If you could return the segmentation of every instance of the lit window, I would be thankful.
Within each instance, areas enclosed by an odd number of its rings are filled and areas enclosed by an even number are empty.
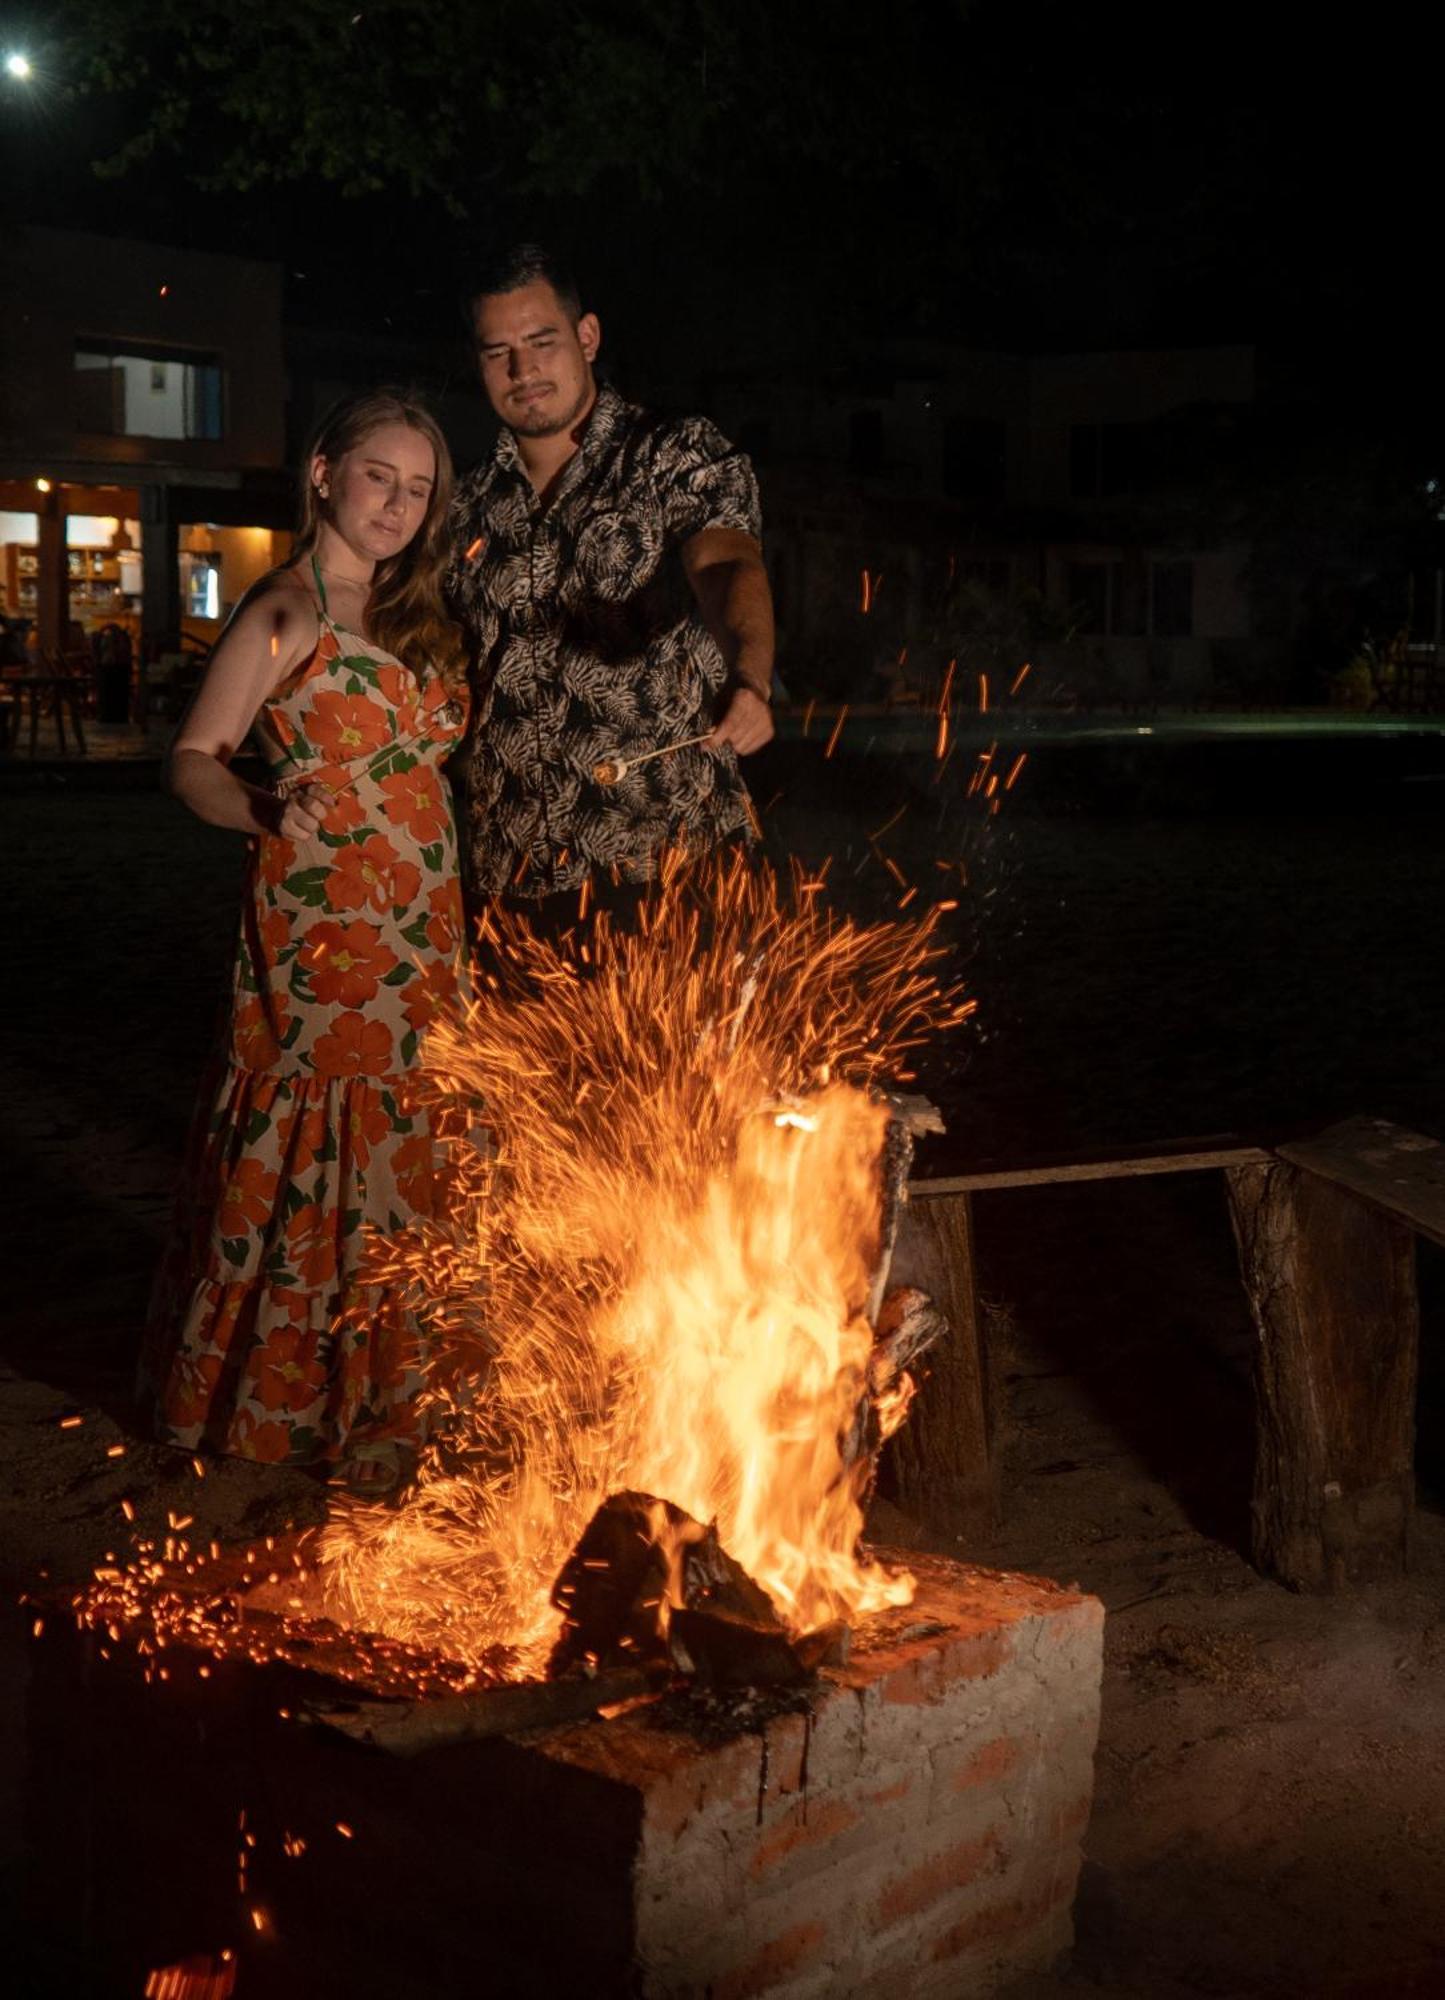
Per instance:
[[[90,434],[178,439],[217,440],[223,435],[223,372],[218,356],[174,350],[161,350],[102,339],[87,339],[77,343],[74,360],[76,430]]]
[[[218,619],[220,615],[220,590],[221,558],[218,552],[181,550],[180,555],[181,586],[186,615],[201,619]]]

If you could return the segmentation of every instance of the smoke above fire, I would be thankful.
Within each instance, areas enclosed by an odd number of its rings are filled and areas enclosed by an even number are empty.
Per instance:
[[[670,856],[633,932],[594,915],[559,945],[542,941],[516,916],[490,918],[486,974],[469,1006],[431,1031],[428,1077],[458,1131],[451,1198],[429,1227],[379,1248],[377,1271],[429,1324],[440,1356],[428,1396],[432,1440],[408,1499],[397,1509],[351,1502],[332,1515],[319,1552],[328,1608],[339,1621],[518,1675],[537,1670],[559,1629],[551,1594],[558,1573],[599,1504],[618,1491],[650,1493],[709,1523],[795,1631],[908,1600],[911,1579],[872,1564],[858,1550],[866,1469],[845,1455],[875,1336],[866,1311],[882,1245],[880,1158],[890,1112],[883,1098],[919,1045],[973,1010],[943,979],[935,918],[864,926],[831,912],[801,872],[782,879],[739,858],[698,864]]]

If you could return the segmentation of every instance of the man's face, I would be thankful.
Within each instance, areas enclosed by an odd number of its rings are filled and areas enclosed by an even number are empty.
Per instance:
[[[586,313],[574,324],[550,283],[540,279],[511,292],[484,295],[474,302],[473,315],[482,382],[500,420],[521,436],[543,438],[566,432],[586,413],[596,393],[592,365],[601,341],[597,317]]]

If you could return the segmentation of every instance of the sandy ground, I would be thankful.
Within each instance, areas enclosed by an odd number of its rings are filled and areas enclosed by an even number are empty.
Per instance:
[[[1109,1606],[1103,1728],[1074,1965],[1026,1996],[1445,1995],[1445,1478],[1436,1265],[1422,1263],[1427,1332],[1420,1508],[1411,1575],[1399,1585],[1338,1599],[1301,1599],[1256,1577],[1243,1558],[1250,1436],[1249,1337],[1217,1185],[1184,1179],[982,1198],[977,1223],[1008,1388],[1002,1531],[958,1555],[1081,1582]],[[0,1021],[0,1186],[9,1240],[0,1403],[0,1578],[10,1599],[41,1573],[79,1580],[116,1542],[123,1496],[154,1526],[181,1507],[222,1540],[252,1537],[318,1516],[325,1498],[310,1478],[230,1463],[205,1469],[132,1435],[127,1393],[144,1298],[230,945],[236,850],[142,790],[23,781],[0,794],[7,984]],[[1371,1109],[1440,1130],[1441,1078],[1432,1072],[1443,858],[1418,820],[1349,822],[1333,843],[1319,826],[1020,824],[982,860],[972,962],[988,1036],[946,1078],[962,1152],[1146,1138]],[[0,1865],[14,1867],[23,1833],[0,1814]],[[894,1516],[881,1523],[889,1540],[920,1530]]]
[[[1432,1502],[1419,1511],[1408,1579],[1342,1598],[1303,1598],[1260,1578],[1243,1559],[1250,1457],[1249,1326],[1236,1289],[1221,1193],[1209,1176],[1176,1181],[992,1197],[980,1205],[988,1285],[1008,1303],[1003,1320],[1008,1419],[1002,1532],[976,1555],[988,1563],[1080,1581],[1108,1606],[1103,1718],[1074,1964],[1065,1976],[1027,1983],[1017,2000],[1062,2000],[1074,1993],[1165,2000],[1194,1995],[1434,1996],[1445,1992],[1445,1520]],[[1052,1274],[1064,1268],[1076,1277],[1067,1297]]]

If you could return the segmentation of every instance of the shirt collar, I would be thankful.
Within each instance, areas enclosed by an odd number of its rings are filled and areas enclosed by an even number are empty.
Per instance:
[[[579,449],[568,466],[569,476],[578,465],[590,464],[617,431],[626,407],[621,396],[610,385],[600,384],[592,411],[588,416]],[[494,452],[494,462],[498,469],[514,471],[525,478],[515,433],[505,424],[499,433]]]

